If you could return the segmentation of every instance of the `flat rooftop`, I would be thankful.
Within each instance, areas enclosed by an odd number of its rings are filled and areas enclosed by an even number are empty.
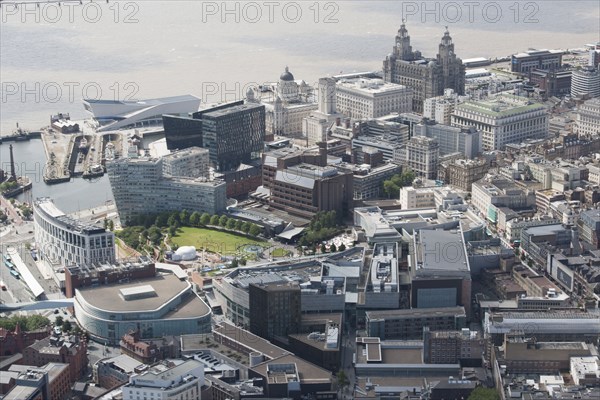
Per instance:
[[[536,344],[536,347],[540,349],[563,350],[587,350],[588,348],[587,344],[583,342],[542,342]]]
[[[92,306],[105,311],[122,312],[135,312],[154,311],[159,309],[166,303],[181,293],[191,287],[190,283],[179,279],[174,275],[162,275],[125,284],[117,284],[105,285],[89,288],[78,289],[76,295],[81,297]],[[121,295],[122,290],[133,289],[141,286],[149,286],[153,288],[156,295],[152,297],[134,298],[126,301]],[[198,302],[189,301],[199,308],[190,312],[194,315],[205,315],[210,311],[206,305],[201,300]],[[182,307],[178,307],[179,311],[183,312]]]
[[[423,364],[423,356],[422,349],[394,348],[386,348],[384,343],[381,350],[382,354],[382,362],[386,364]]]
[[[236,286],[243,289],[247,289],[252,284],[258,284],[285,283],[294,281],[299,282],[303,282],[310,281],[312,276],[319,276],[321,273],[321,264],[317,261],[310,260],[298,263],[293,263],[275,266],[271,265],[264,267],[239,268],[226,275],[223,279]]]
[[[541,236],[552,235],[558,232],[566,229],[560,224],[556,224],[554,225],[548,225],[536,226],[523,229],[528,233],[534,236]]]
[[[311,383],[316,384],[320,383],[325,384],[331,383],[331,371],[327,370],[302,359],[292,354],[288,354],[273,360],[264,362],[250,369],[266,377],[269,364],[295,364],[301,383],[309,384]]]
[[[554,311],[541,311],[519,312],[513,312],[511,311],[494,313],[491,315],[497,315],[502,316],[506,319],[560,319],[572,320],[577,319],[586,319],[593,320],[600,322],[598,314],[589,312],[552,310]]]
[[[438,380],[447,379],[447,376],[435,377],[416,377],[408,378],[396,376],[392,377],[371,376],[365,377],[357,376],[356,393],[362,398],[368,398],[379,399],[382,395],[392,393],[401,393],[412,394],[414,390],[417,394],[421,394],[425,385]]]
[[[289,352],[250,332],[237,327],[229,323],[224,323],[220,326],[213,329],[214,334],[220,334],[243,345],[244,346],[255,351],[259,352],[272,359],[277,358],[289,353]]]
[[[420,229],[418,240],[419,249],[417,252],[417,270],[423,269],[428,270],[459,271],[468,271],[470,270],[465,250],[464,240],[462,233],[459,229],[450,230],[434,229]]]
[[[503,118],[525,113],[545,110],[547,107],[540,103],[532,103],[523,98],[515,99],[516,96],[512,96],[504,94],[491,99],[479,101],[467,101],[456,106],[456,111],[467,111],[485,115],[494,118]],[[522,100],[519,102],[516,100]]]
[[[239,112],[255,109],[264,108],[264,105],[256,103],[256,104],[249,103],[249,104],[232,105],[232,106],[211,111],[206,111],[202,113],[202,118],[210,117],[208,118],[218,118],[223,117]]]
[[[101,360],[101,363],[106,364],[111,364],[118,369],[124,372],[129,373],[133,372],[137,368],[144,364],[125,354],[120,355],[112,358]]]
[[[357,343],[356,362],[358,364],[372,363],[391,364],[407,364],[416,365],[423,364],[423,353],[422,342],[416,341],[393,341],[373,342],[364,340]]]
[[[459,306],[457,307],[431,308],[389,310],[371,311],[366,311],[367,318],[371,320],[378,319],[416,318],[443,316],[466,316],[464,307]]]
[[[3,400],[21,400],[30,398],[38,389],[34,387],[25,386],[21,385],[15,385],[10,391],[7,395],[3,397]]]
[[[338,89],[345,89],[358,92],[374,94],[401,92],[411,91],[406,86],[398,84],[386,82],[382,79],[362,78],[355,78],[353,79],[343,79],[337,82],[336,85]]]
[[[108,273],[127,270],[131,270],[149,268],[153,263],[145,257],[139,257],[138,259],[133,261],[121,260],[122,262],[113,264],[109,263],[81,264],[66,267],[69,271],[71,275],[79,275],[82,277],[96,277],[103,272]]]
[[[151,106],[163,104],[170,104],[174,103],[192,101],[196,101],[200,102],[201,99],[193,95],[190,94],[186,95],[182,95],[167,97],[148,99],[137,101],[129,101],[109,100],[87,99],[83,99],[83,101],[92,104],[131,104],[147,106]]]
[[[52,200],[48,198],[40,198],[35,201],[34,205],[37,210],[59,223],[66,229],[82,233],[89,234],[106,233],[105,229],[99,226],[92,224],[87,224],[81,221],[68,216],[56,207]]]

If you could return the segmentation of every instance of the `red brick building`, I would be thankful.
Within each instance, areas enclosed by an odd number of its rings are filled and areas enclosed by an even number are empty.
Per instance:
[[[40,367],[48,363],[62,363],[69,364],[70,368],[70,380],[72,384],[78,379],[85,375],[88,363],[87,352],[87,342],[74,336],[68,337],[61,337],[52,336],[37,341],[23,350],[23,364],[36,366]]]
[[[14,331],[10,331],[0,327],[0,356],[7,356],[22,352],[27,347],[33,344],[37,340],[43,339],[49,336],[51,332],[51,326],[39,330],[26,332],[22,330],[18,324]]]
[[[144,363],[151,364],[163,358],[162,353],[162,349],[158,348],[155,344],[151,344],[140,340],[140,336],[139,331],[130,331],[128,334],[124,335],[120,342],[121,353],[129,356]]]

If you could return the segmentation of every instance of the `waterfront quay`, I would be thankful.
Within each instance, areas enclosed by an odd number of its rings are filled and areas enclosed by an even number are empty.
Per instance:
[[[41,138],[43,143],[46,156],[46,161],[43,178],[45,182],[50,184],[55,183],[59,183],[69,181],[71,177],[71,173],[69,167],[75,141],[75,136],[62,134],[48,130],[42,131]]]
[[[94,127],[85,122],[79,123],[83,131],[76,133],[61,133],[49,128],[43,129],[41,135],[46,157],[46,162],[44,172],[44,181],[49,184],[59,183],[68,181],[73,177],[91,178],[104,175],[105,151],[106,145],[111,142],[117,148],[121,150],[124,132],[104,133],[100,134],[95,131]]]

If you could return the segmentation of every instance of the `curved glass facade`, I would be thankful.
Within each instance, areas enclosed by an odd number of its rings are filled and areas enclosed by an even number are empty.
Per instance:
[[[199,333],[208,333],[211,329],[211,313],[209,308],[192,290],[189,284],[185,289],[166,301],[155,310],[137,310],[133,307],[125,311],[104,310],[90,303],[94,301],[93,290],[87,290],[85,294],[77,289],[74,303],[75,315],[81,327],[87,331],[92,339],[101,343],[116,344],[123,335],[134,329],[139,329],[142,338],[155,338],[167,335],[175,335]]]

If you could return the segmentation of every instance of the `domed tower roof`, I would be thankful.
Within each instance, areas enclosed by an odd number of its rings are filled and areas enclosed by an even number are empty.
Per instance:
[[[252,88],[248,88],[247,92],[246,93],[246,99],[249,101],[253,101],[255,98],[254,94],[254,90]]]
[[[452,39],[449,32],[448,27],[449,26],[445,26],[446,29],[442,38],[441,43],[445,45],[453,44],[452,43]]]
[[[294,81],[294,76],[289,71],[289,69],[287,65],[285,68],[284,74],[283,72],[280,76],[280,80],[283,81]]]
[[[402,23],[401,26],[398,31],[398,36],[403,38],[408,37],[408,32],[406,28],[405,21],[406,23],[405,19],[402,19]]]

